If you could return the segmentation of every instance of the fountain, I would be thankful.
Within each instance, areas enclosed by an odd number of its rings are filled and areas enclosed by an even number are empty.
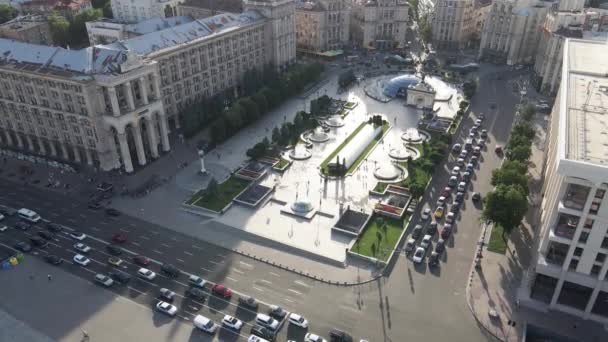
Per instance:
[[[406,170],[400,166],[392,163],[385,163],[378,166],[374,171],[374,175],[378,180],[385,181],[395,181],[405,179],[407,174]]]
[[[329,135],[323,131],[321,127],[317,127],[309,136],[308,139],[313,142],[318,143],[320,143],[325,142],[329,140]]]
[[[422,142],[430,140],[430,136],[427,132],[420,130],[416,128],[409,128],[401,135],[401,139],[408,143],[415,144],[421,144]]]
[[[338,115],[334,115],[325,121],[326,125],[332,127],[340,127],[344,126],[344,122],[342,118]]]
[[[310,201],[309,202],[308,198],[305,197],[292,203],[290,207],[293,213],[297,215],[306,215],[306,214],[314,209],[314,207]]]
[[[309,159],[312,155],[310,151],[303,145],[302,144],[298,144],[289,153],[290,158],[293,160],[302,160]]]
[[[420,152],[416,149],[412,147],[405,145],[406,146],[402,147],[391,148],[388,154],[392,158],[396,160],[402,161],[407,160],[410,158],[414,160],[418,159],[420,156]]]

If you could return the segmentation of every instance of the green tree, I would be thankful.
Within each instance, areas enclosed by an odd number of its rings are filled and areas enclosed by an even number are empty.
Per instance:
[[[70,44],[81,44],[86,42],[88,38],[86,27],[86,22],[93,21],[97,20],[102,17],[103,13],[101,9],[94,8],[90,8],[82,12],[75,16],[73,21],[70,26]]]
[[[426,184],[424,184],[418,181],[415,181],[411,183],[410,182],[409,189],[411,193],[414,198],[418,198],[423,195],[426,187]]]
[[[465,96],[465,98],[470,99],[475,95],[477,88],[477,84],[475,80],[469,80],[463,83],[463,92]]]
[[[247,118],[247,122],[249,123],[254,122],[258,119],[260,118],[261,114],[258,109],[258,107],[256,103],[249,97],[244,97],[246,98],[242,98],[239,102],[241,106],[244,108],[244,112],[246,113],[245,117]]]
[[[259,90],[252,98],[253,100],[256,104],[258,108],[258,110],[263,116],[268,110],[268,102],[265,97],[263,93]]]
[[[272,131],[272,142],[275,143],[279,143],[281,140],[281,133],[278,127],[275,126]]]
[[[502,185],[507,185],[505,186],[513,185],[519,185],[526,195],[528,194],[528,179],[525,172],[521,172],[513,168],[506,168],[502,167],[502,168],[494,170],[492,174],[491,184],[495,186]]]
[[[531,146],[529,145],[517,145],[513,147],[508,149],[506,155],[508,159],[523,162],[527,162],[529,159],[531,155]]]
[[[2,4],[1,6],[0,4],[0,24],[2,24],[16,17],[18,13],[16,9],[11,6],[6,4]]]
[[[495,190],[487,194],[484,201],[483,217],[503,227],[503,240],[506,234],[510,234],[512,230],[520,224],[528,208],[528,203],[526,197],[521,188],[517,185],[498,185]]]
[[[208,184],[206,189],[206,193],[212,196],[216,196],[218,193],[218,183],[216,179],[215,178],[211,178]]]
[[[112,10],[111,3],[110,1],[107,1],[102,8],[103,16],[103,17],[108,18],[113,18],[113,14]]]
[[[230,128],[230,133],[234,133],[240,129],[243,125],[244,121],[242,113],[241,108],[240,106],[234,106],[226,112],[226,121]]]
[[[216,120],[211,124],[210,129],[212,141],[216,144],[223,142],[226,139],[227,135],[227,126],[224,118],[220,118]]]
[[[420,34],[423,40],[426,44],[430,43],[432,40],[432,36],[433,34],[431,25],[428,20],[429,19],[425,16],[421,18],[419,22],[419,26]]]
[[[536,111],[535,107],[531,104],[527,104],[522,110],[521,113],[521,118],[526,121],[530,121],[534,115],[535,115]]]
[[[536,133],[535,129],[528,123],[526,122],[520,122],[513,126],[513,127],[511,131],[511,136],[510,140],[513,140],[515,136],[516,137],[521,136],[527,138],[528,140],[532,140],[535,137]]]
[[[64,47],[69,44],[70,38],[70,34],[69,32],[70,28],[70,24],[64,17],[59,15],[57,12],[53,12],[48,18],[49,27],[51,32],[52,37],[54,42],[59,45]]]

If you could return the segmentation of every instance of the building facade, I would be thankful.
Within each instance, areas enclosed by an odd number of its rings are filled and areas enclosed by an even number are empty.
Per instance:
[[[351,39],[354,46],[369,49],[399,49],[404,47],[406,42],[406,36],[409,17],[409,4],[404,0],[352,0],[350,30]]]
[[[52,35],[51,34],[49,25],[46,17],[39,15],[27,15],[23,16],[20,16],[0,25],[0,37],[4,38],[13,39],[23,42],[45,45],[53,45]]]
[[[522,301],[532,300],[536,306],[558,310],[603,323],[608,323],[608,283],[605,279],[608,272],[608,198],[605,194],[608,189],[608,157],[606,153],[605,121],[608,117],[608,61],[605,57],[608,53],[608,46],[603,42],[567,39],[563,47],[562,80],[551,116],[547,153],[544,169],[543,197],[540,206],[540,241],[537,259],[520,295]]]
[[[111,6],[114,19],[117,21],[125,23],[135,23],[146,20],[157,18],[164,18],[178,15],[177,6],[181,1],[179,0],[111,0]]]
[[[459,48],[464,48],[471,38],[475,25],[473,20],[475,11],[473,4],[473,0],[437,0],[434,5],[434,9],[430,19],[432,27],[432,37],[433,45],[440,49]]]
[[[104,44],[108,44],[116,41],[123,40],[162,30],[187,23],[191,22],[195,20],[188,16],[177,16],[166,18],[158,18],[146,20],[137,23],[127,24],[111,19],[104,18],[96,21],[85,22],[90,45]]]
[[[21,10],[26,13],[43,15],[47,15],[52,12],[55,11],[68,19],[73,19],[75,16],[84,11],[92,8],[91,0],[33,0],[21,3]]]
[[[297,49],[304,52],[323,52],[323,51],[340,49],[347,45],[349,41],[350,19],[350,11],[346,4],[346,0],[318,0],[314,1],[297,2],[296,11],[296,23]]]

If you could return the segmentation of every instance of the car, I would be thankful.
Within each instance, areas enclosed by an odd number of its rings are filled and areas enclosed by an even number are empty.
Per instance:
[[[439,239],[436,244],[434,252],[435,252],[440,255],[445,251],[445,240],[443,239]]]
[[[90,265],[91,260],[86,257],[85,256],[80,254],[77,254],[73,257],[73,261],[77,264],[81,265],[82,266],[87,266],[89,263]]]
[[[421,247],[418,247],[414,253],[412,260],[416,263],[421,263],[424,257],[426,251],[425,248]]]
[[[161,288],[159,292],[160,292],[160,297],[165,300],[169,302],[171,302],[173,301],[176,294],[176,293],[166,288]]]
[[[437,203],[436,201],[437,206],[441,206],[445,205],[446,201],[446,197],[444,196],[440,196],[437,201]]]
[[[169,303],[163,301],[159,301],[156,305],[156,310],[172,317],[175,316],[178,310],[177,307]]]
[[[456,215],[454,212],[450,212],[446,217],[446,223],[452,224],[455,221]]]
[[[311,333],[307,333],[305,336],[305,342],[327,342],[326,340],[318,335]]]
[[[478,140],[477,146],[482,150],[483,150],[486,144],[485,139],[485,138]]]
[[[197,300],[202,301],[205,299],[205,295],[203,291],[197,288],[191,287],[185,291],[186,296]]]
[[[477,117],[478,117],[478,119],[483,121],[484,119],[485,121],[485,114],[483,113],[479,113]],[[494,103],[490,103],[490,106],[495,105],[493,106],[497,105]]]
[[[17,228],[21,230],[25,231],[31,228],[31,224],[21,221],[19,221],[15,223],[15,228]]]
[[[189,284],[196,287],[203,288],[205,287],[206,281],[200,277],[195,275],[190,275],[188,280]]]
[[[461,203],[464,201],[464,192],[458,192],[455,197],[455,201],[457,201]]]
[[[437,219],[441,219],[443,216],[445,209],[443,206],[438,206],[440,207],[437,207],[434,213],[434,217]]]
[[[125,234],[119,233],[115,233],[112,237],[112,241],[119,243],[123,243],[127,241],[127,237]]]
[[[442,229],[440,235],[442,239],[447,240],[450,236],[452,232],[452,225],[450,224],[445,224]]]
[[[467,171],[466,170],[463,174],[462,178],[465,183],[469,183],[471,179],[471,172]]]
[[[254,335],[260,337],[265,340],[270,341],[274,341],[275,337],[275,333],[270,329],[262,326],[256,325],[255,325],[251,328],[250,332]]]
[[[8,230],[8,226],[6,225],[0,225],[0,232],[4,232]]]
[[[462,203],[461,201],[455,200],[452,205],[450,209],[450,213],[457,214],[461,207]]]
[[[443,196],[447,198],[447,197],[451,196],[451,194],[452,188],[450,187],[446,187],[442,190],[441,195],[442,196]]]
[[[132,259],[134,263],[140,266],[147,266],[151,263],[150,259],[146,257],[141,255],[136,255],[138,256],[134,256]]]
[[[496,145],[495,149],[494,150],[496,154],[500,156],[503,155],[504,151],[503,150],[503,146],[501,145]]]
[[[91,251],[91,247],[86,245],[82,243],[77,243],[73,245],[73,248],[78,251],[85,254]]]
[[[411,236],[413,239],[417,239],[422,235],[423,229],[422,225],[419,224],[415,226],[412,232]]]
[[[221,297],[229,299],[232,295],[232,291],[228,288],[226,287],[222,284],[217,284],[212,287],[212,293],[215,295],[221,296]]]
[[[119,267],[125,262],[121,259],[115,256],[112,256],[108,258],[108,263],[114,266]]]
[[[80,241],[84,240],[87,236],[87,235],[81,232],[77,231],[74,231],[69,234],[71,238],[72,238],[76,240]]]
[[[110,277],[114,280],[119,283],[124,284],[128,283],[130,281],[131,277],[130,275],[124,272],[116,270],[113,270],[108,273]]]
[[[404,250],[407,256],[408,255],[414,250],[416,239],[412,238],[409,238],[411,239],[408,239],[405,245]]]
[[[482,122],[482,119],[479,118],[475,120],[475,125],[480,126],[481,126]]]
[[[42,248],[44,248],[48,246],[48,241],[38,236],[33,236],[29,238],[30,242],[37,247]]]
[[[113,208],[107,208],[106,207],[105,212],[106,215],[116,217],[121,215],[121,213],[117,210]]]
[[[479,160],[479,157],[477,156],[472,156],[470,160],[470,163],[474,165],[478,165],[477,164]]]
[[[452,146],[452,152],[455,153],[459,153],[462,149],[462,145],[457,143]]]
[[[118,247],[120,246],[109,244],[111,245],[106,245],[106,247],[105,247],[109,254],[113,255],[114,256],[118,256],[122,254],[123,252],[122,248]]]
[[[27,252],[31,251],[32,247],[31,245],[25,242],[21,241],[19,242],[17,242],[14,246],[14,248],[22,252]]]
[[[456,166],[457,165],[460,167],[464,167],[465,163],[465,159],[463,158],[458,158],[456,162]]]
[[[474,171],[474,164],[472,163],[468,163],[466,167],[466,171],[464,172],[468,172],[472,174]]]
[[[436,221],[432,221],[427,228],[426,233],[427,234],[433,236],[437,232],[437,228],[438,224]]]
[[[478,130],[479,126],[475,125],[471,127],[469,133],[469,137],[475,138],[478,132]]]
[[[428,220],[430,218],[431,210],[430,208],[425,208],[421,214],[421,219],[424,221]]]
[[[331,329],[329,333],[330,339],[331,342],[352,342],[353,340],[351,336],[347,333],[341,330],[334,328],[332,329]]]
[[[48,223],[46,226],[47,229],[52,232],[57,233],[62,231],[62,227],[58,224],[54,223]]]
[[[276,320],[265,314],[259,313],[261,314],[257,314],[255,319],[256,323],[262,326],[276,331],[279,326],[279,322]]]
[[[448,186],[453,187],[455,187],[457,185],[458,179],[456,176],[451,176],[448,181]]]
[[[161,266],[161,272],[171,277],[176,278],[179,276],[180,272],[178,268],[170,264],[166,264],[166,263]]]
[[[253,297],[247,295],[243,295],[238,298],[238,303],[241,305],[248,307],[252,309],[256,309],[258,308],[258,304],[257,300]]]
[[[477,202],[481,200],[481,194],[478,192],[474,192],[471,197],[472,201]]]
[[[483,129],[480,134],[480,137],[485,139],[486,137],[487,139],[488,134],[486,129]]]
[[[459,158],[464,159],[466,159],[468,156],[468,150],[464,149],[460,152],[459,157]]]
[[[439,256],[436,252],[432,252],[428,259],[428,263],[430,267],[438,266],[439,264]]]
[[[472,155],[475,156],[479,156],[481,153],[481,147],[479,146],[475,146],[473,149]]]
[[[98,201],[92,201],[87,204],[87,207],[90,209],[96,210],[101,208],[102,206],[100,202]]]
[[[291,313],[288,319],[289,323],[294,325],[305,329],[308,328],[308,322],[304,317],[300,315],[295,313]]]
[[[432,236],[427,234],[428,235],[425,235],[421,241],[420,246],[426,250],[431,244]]]
[[[46,240],[52,240],[54,237],[55,236],[51,233],[47,231],[38,231],[37,235]]]
[[[465,182],[460,182],[458,185],[457,190],[458,192],[462,192],[466,191],[466,189],[467,183]]]
[[[94,278],[96,282],[106,287],[108,287],[112,286],[114,282],[110,277],[103,274],[97,273]]]
[[[271,342],[269,341],[253,334],[248,337],[247,342]],[[289,340],[287,342],[293,342],[295,341]]]
[[[460,173],[460,167],[458,166],[454,166],[451,172],[451,176],[455,176],[458,177]]]
[[[234,317],[229,315],[225,315],[222,320],[222,325],[233,330],[238,331],[242,328],[243,324],[240,320]]]
[[[63,259],[56,255],[50,254],[46,256],[45,257],[45,261],[53,265],[60,265],[63,261]]]
[[[282,319],[286,316],[287,312],[281,307],[277,305],[271,305],[269,311],[269,315],[277,319]]]
[[[18,211],[14,209],[3,205],[0,205],[0,213],[4,214],[6,216],[14,216],[17,212]]]
[[[465,148],[471,148],[469,147],[475,143],[476,132],[470,132],[467,138],[467,142],[465,144]]]
[[[197,328],[205,332],[212,334],[214,334],[218,327],[218,325],[210,319],[206,317],[201,315],[197,315],[193,320],[193,325]]]
[[[137,275],[142,278],[149,280],[152,280],[156,278],[156,273],[146,268],[141,268],[137,271]]]

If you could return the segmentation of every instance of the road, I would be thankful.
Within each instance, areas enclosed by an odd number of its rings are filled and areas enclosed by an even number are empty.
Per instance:
[[[445,339],[447,332],[453,341],[480,341],[485,340],[465,304],[465,287],[479,233],[479,209],[474,207],[468,196],[439,268],[431,271],[425,265],[415,266],[402,254],[390,268],[389,276],[369,284],[353,287],[346,287],[319,283],[244,257],[218,247],[154,224],[123,215],[119,217],[108,217],[101,211],[90,210],[85,205],[65,196],[8,182],[1,182],[0,187],[0,203],[16,207],[28,207],[34,209],[47,219],[84,232],[91,237],[84,241],[94,249],[90,254],[94,262],[86,268],[65,262],[62,269],[85,280],[91,280],[96,272],[107,272],[111,267],[106,262],[108,255],[104,248],[114,233],[122,232],[130,239],[123,247],[134,254],[144,254],[160,263],[171,263],[187,274],[196,274],[212,282],[221,282],[238,292],[229,302],[210,296],[203,303],[179,297],[174,301],[181,312],[176,321],[189,325],[194,314],[202,314],[219,322],[223,314],[233,314],[251,325],[255,314],[235,304],[239,293],[252,295],[263,303],[257,312],[267,311],[267,304],[277,304],[289,311],[303,314],[311,323],[308,331],[327,336],[329,329],[336,327],[350,332],[356,339],[365,338],[371,341],[400,341],[423,338],[433,341]],[[494,144],[506,142],[513,117],[513,109],[518,99],[504,81],[497,81],[490,72],[482,77],[478,94],[472,104],[473,115],[463,122],[462,132],[467,132],[478,112],[486,113],[484,128],[489,130],[490,139],[469,189],[484,194],[490,190],[491,170],[499,166],[500,160],[493,152]],[[182,274],[178,280],[161,276],[153,282],[134,279],[126,286],[115,286],[110,290],[133,303],[151,309],[161,287],[168,287],[182,296],[187,286],[187,277]],[[450,155],[447,164],[437,168],[424,202],[434,204],[438,196],[438,191],[444,187],[454,160]],[[58,235],[51,246],[39,253],[56,253],[69,261],[74,253],[72,246],[74,242],[64,233]],[[0,234],[0,242],[11,247],[15,241],[29,238],[24,232],[11,229]],[[302,342],[304,331],[284,326],[279,333],[277,340],[282,342],[288,338]],[[220,332],[222,340],[238,340],[240,336],[224,330]],[[129,253],[125,251],[126,271],[133,275],[137,267],[129,262]],[[150,267],[159,272],[159,264],[155,263]],[[496,109],[490,109],[489,102],[496,102]],[[241,332],[244,337],[249,331],[249,325]],[[461,133],[456,140],[463,141],[465,136]]]

